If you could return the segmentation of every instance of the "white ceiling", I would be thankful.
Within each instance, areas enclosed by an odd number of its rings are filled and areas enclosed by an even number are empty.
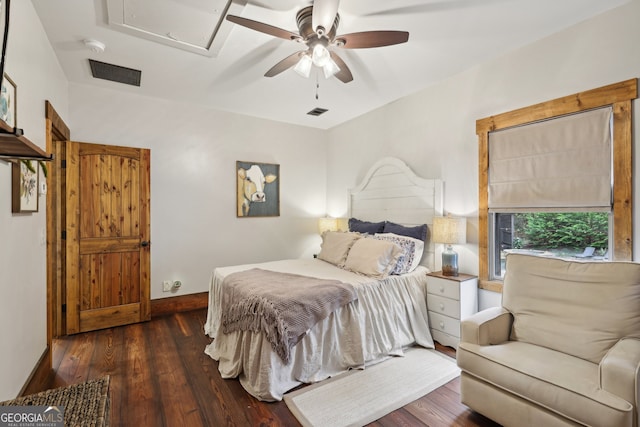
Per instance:
[[[354,81],[345,84],[334,78],[325,80],[320,72],[317,78],[319,99],[316,100],[316,73],[309,79],[302,78],[291,69],[271,78],[263,77],[264,73],[280,60],[302,48],[294,42],[276,38],[222,20],[212,44],[206,37],[225,12],[226,0],[31,0],[69,81],[208,106],[214,108],[294,124],[327,129],[424,88],[473,66],[547,36],[604,11],[628,2],[621,0],[341,0],[339,10],[341,19],[338,34],[375,30],[401,30],[410,32],[409,43],[381,48],[338,51],[354,75]],[[234,0],[230,6],[231,13],[296,32],[296,12],[312,2],[303,0]],[[88,58],[142,71],[141,86],[137,87],[92,78]],[[161,35],[144,38],[113,23],[118,20]],[[83,39],[95,39],[107,45],[104,53],[96,53],[84,46]],[[305,114],[316,107],[327,108],[328,112],[318,118]],[[189,51],[176,46],[187,40],[196,47]]]

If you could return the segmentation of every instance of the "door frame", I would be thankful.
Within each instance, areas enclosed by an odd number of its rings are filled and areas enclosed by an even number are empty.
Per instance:
[[[53,339],[60,335],[56,330],[55,326],[60,318],[61,308],[60,299],[57,295],[57,290],[61,281],[59,271],[60,258],[56,248],[60,243],[60,234],[55,225],[60,217],[55,197],[60,197],[55,194],[56,183],[54,176],[58,169],[55,165],[61,161],[54,158],[54,162],[48,168],[46,183],[48,189],[46,199],[46,315],[47,322],[46,329],[46,346],[42,355],[18,395],[23,396],[40,391],[49,387],[53,373]],[[45,100],[45,128],[46,152],[53,153],[56,148],[66,144],[55,144],[59,141],[63,142],[71,138],[69,129],[53,107],[50,102]],[[60,309],[56,311],[56,305],[59,305]]]
[[[54,155],[53,167],[49,168],[47,180],[46,215],[46,263],[47,293],[47,347],[52,350],[53,339],[63,335],[63,326],[64,316],[62,312],[64,281],[62,275],[64,268],[64,259],[61,253],[64,247],[62,237],[61,217],[64,211],[64,199],[58,191],[60,183],[58,177],[62,170],[59,166],[64,159]],[[70,130],[49,101],[45,102],[46,144],[46,151],[50,153],[56,153],[60,151],[60,146],[70,139]]]
[[[67,302],[67,250],[71,236],[64,235],[74,231],[67,229],[68,192],[74,193],[74,189],[67,188],[67,147],[71,139],[70,130],[48,100],[45,103],[46,135],[46,151],[55,155],[47,177],[46,217],[46,234],[47,324],[47,348],[51,365],[51,355],[53,340],[68,334],[67,316],[63,307]],[[139,227],[141,234],[141,240],[150,241],[150,150],[141,148],[141,166],[144,165],[145,170],[139,172],[147,178],[141,180],[141,194],[147,194],[140,199],[139,210],[147,213],[141,216]],[[146,283],[139,307],[140,320],[151,320],[150,294],[150,251],[147,246],[140,253],[140,264],[145,266],[140,272],[142,282]]]

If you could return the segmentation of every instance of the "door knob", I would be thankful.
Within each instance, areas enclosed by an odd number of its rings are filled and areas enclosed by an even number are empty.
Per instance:
[[[150,242],[148,241],[143,241],[140,243],[141,247],[146,247],[150,245]]]

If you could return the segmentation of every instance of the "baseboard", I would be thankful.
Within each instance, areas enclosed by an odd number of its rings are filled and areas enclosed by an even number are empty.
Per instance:
[[[50,347],[47,346],[28,378],[17,397],[24,396],[45,390],[49,387],[53,374],[51,352]]]
[[[179,312],[189,311],[208,307],[208,292],[203,292],[199,293],[166,298],[164,298],[151,300],[151,316],[155,317],[173,314]]]

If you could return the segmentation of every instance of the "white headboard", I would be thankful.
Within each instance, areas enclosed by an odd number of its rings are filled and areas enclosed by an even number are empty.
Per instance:
[[[436,253],[430,238],[434,216],[441,216],[443,212],[443,182],[439,179],[426,179],[419,177],[402,161],[396,158],[387,157],[380,160],[371,167],[360,184],[356,187],[349,190],[349,216],[367,221],[377,222],[385,220],[408,226],[427,224],[429,229],[423,257],[421,264],[426,266],[433,271],[440,270],[441,259]]]

